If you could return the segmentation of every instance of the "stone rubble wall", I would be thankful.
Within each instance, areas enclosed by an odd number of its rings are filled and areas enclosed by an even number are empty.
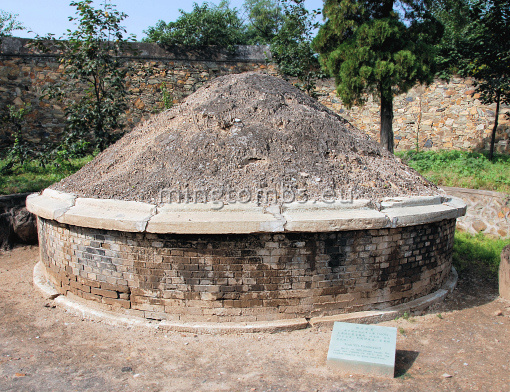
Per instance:
[[[11,249],[16,243],[29,244],[36,244],[38,240],[36,221],[36,216],[27,211],[25,204],[25,200],[30,193],[23,193],[11,195],[0,196],[0,250]]]
[[[453,196],[461,198],[467,205],[467,210],[466,215],[457,219],[457,229],[474,234],[481,232],[494,236],[505,238],[510,238],[510,195],[502,193],[490,191],[450,187],[443,187],[447,194]]]
[[[199,53],[190,53],[177,48],[166,50],[155,44],[135,43],[138,55],[128,57],[128,65],[133,68],[128,80],[129,98],[129,108],[125,115],[126,130],[163,109],[162,86],[164,82],[175,104],[197,89],[208,80],[221,75],[251,71],[259,71],[276,75],[276,68],[266,60],[271,55],[267,46],[241,46],[235,55],[215,49]],[[455,149],[476,150],[487,149],[494,120],[494,105],[482,105],[471,81],[454,77],[449,83],[438,80],[429,87],[416,87],[407,94],[396,97],[394,103],[394,127],[396,148],[401,150],[414,149],[418,145],[420,149]],[[18,106],[29,102],[33,109],[28,116],[26,138],[35,143],[58,140],[64,125],[65,117],[62,106],[42,97],[42,90],[62,78],[62,67],[56,60],[55,53],[44,54],[35,52],[28,47],[29,39],[8,37],[3,39],[0,51],[0,113],[10,104]],[[379,126],[379,104],[372,99],[363,107],[357,107],[347,110],[336,95],[333,80],[329,79],[318,82],[317,91],[320,101],[378,140]],[[510,122],[504,114],[510,109],[503,104],[497,138],[497,151],[510,153]],[[0,130],[0,149],[8,143],[8,130],[4,126]],[[82,86],[75,86],[75,92],[81,91]]]
[[[465,79],[454,77],[448,82],[437,79],[429,86],[417,86],[405,94],[394,97],[394,120],[393,125],[395,148],[399,150],[417,149],[422,150],[431,150],[450,149],[480,151],[489,149],[492,130],[494,123],[496,105],[483,105],[471,79]],[[361,107],[355,106],[350,109],[346,108],[337,96],[331,80],[318,83],[319,101],[330,108],[367,133],[375,140],[379,141],[379,130],[380,118],[379,103],[370,97],[365,105]],[[496,136],[496,151],[503,153],[510,153],[510,117],[505,114],[510,112],[510,106],[501,104],[498,130]]]
[[[450,274],[455,223],[455,218],[422,225],[385,229],[348,231],[328,233],[289,233],[213,235],[132,233],[79,227],[38,218],[41,256],[48,278],[60,294],[77,296],[113,307],[126,314],[147,318],[186,322],[250,322],[321,316],[384,308],[413,300],[431,293],[441,287]]]
[[[141,121],[147,119],[153,114],[164,110],[162,88],[164,83],[174,105],[200,87],[207,81],[218,76],[249,71],[258,71],[276,74],[275,67],[267,62],[268,50],[267,46],[239,46],[235,55],[222,50],[213,50],[189,53],[178,49],[166,50],[155,44],[135,43],[136,55],[125,56],[125,66],[130,68],[127,84],[129,103],[123,121],[128,131]],[[34,143],[58,141],[64,127],[65,113],[61,106],[43,96],[44,89],[63,79],[63,67],[57,62],[56,53],[37,53],[28,46],[30,39],[25,39],[8,37],[2,39],[0,54],[0,113],[5,112],[7,105],[13,104],[18,107],[29,102],[33,108],[27,118],[25,138]],[[6,127],[0,127],[0,149],[7,144],[9,131]],[[83,86],[76,85],[69,96],[71,98],[83,90]]]

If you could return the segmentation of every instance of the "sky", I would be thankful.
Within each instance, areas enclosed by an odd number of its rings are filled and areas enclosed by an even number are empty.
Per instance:
[[[57,38],[63,35],[68,28],[72,30],[73,24],[67,20],[69,16],[74,16],[76,8],[70,6],[71,0],[0,0],[0,9],[13,14],[18,14],[17,20],[34,33],[26,31],[14,31],[13,35],[18,37],[27,38],[34,37],[36,33],[42,36],[52,32]],[[159,0],[113,0],[112,3],[116,5],[117,10],[125,13],[129,16],[123,22],[128,34],[135,34],[138,41],[145,37],[143,30],[155,25],[159,19],[168,22],[176,20],[179,16],[179,8],[189,13],[193,8],[193,1]],[[305,7],[310,10],[322,8],[323,0],[305,0]],[[230,0],[231,8],[236,7],[240,10],[245,0]],[[220,0],[210,0],[208,3],[219,4]],[[94,4],[97,6],[103,2],[100,0],[95,0]],[[196,0],[197,4],[202,4],[203,0]]]

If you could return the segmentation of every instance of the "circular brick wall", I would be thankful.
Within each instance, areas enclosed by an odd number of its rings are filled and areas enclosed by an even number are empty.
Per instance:
[[[428,223],[402,227],[324,232],[227,234],[171,234],[139,233],[81,227],[39,217],[39,232],[42,260],[48,278],[61,294],[69,294],[105,304],[122,312],[151,319],[163,319],[190,322],[204,321],[235,322],[261,321],[320,316],[367,310],[381,309],[418,298],[437,290],[449,275],[455,225],[455,217]]]

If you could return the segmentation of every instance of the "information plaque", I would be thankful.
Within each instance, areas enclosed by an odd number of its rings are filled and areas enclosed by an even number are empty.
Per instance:
[[[388,327],[369,325],[338,322],[335,322],[334,325],[327,358],[327,364],[336,368],[343,373],[355,374],[375,375],[389,377],[394,377],[397,329],[393,327]]]

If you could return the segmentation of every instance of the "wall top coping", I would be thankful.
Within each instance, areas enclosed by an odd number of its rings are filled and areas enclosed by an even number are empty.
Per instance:
[[[492,191],[487,190],[475,189],[455,187],[442,187],[443,190],[449,194],[454,195],[463,195],[461,196],[470,195],[490,196],[493,197],[506,198],[510,197],[510,195],[502,192]]]
[[[236,46],[236,51],[232,53],[222,47],[212,46],[202,48],[194,50],[178,46],[166,47],[161,46],[155,43],[134,42],[130,44],[137,54],[128,53],[122,58],[141,59],[187,61],[238,62],[259,62],[264,63],[271,58],[270,49],[268,45],[240,45]],[[28,46],[33,39],[12,37],[3,37],[0,47],[0,56],[17,57],[54,57],[59,54],[57,50],[53,50],[48,53],[36,51]]]
[[[294,232],[325,232],[403,227],[430,223],[447,219],[454,219],[466,214],[466,205],[461,199],[447,196],[424,196],[404,198],[386,198],[379,204],[374,206],[369,200],[337,201],[331,203],[297,202],[267,207],[258,206],[254,203],[241,204],[189,203],[175,203],[158,206],[142,202],[105,199],[82,198],[74,195],[53,190],[47,189],[40,194],[33,194],[27,197],[27,210],[40,217],[75,226],[131,232],[186,234],[236,234]]]

